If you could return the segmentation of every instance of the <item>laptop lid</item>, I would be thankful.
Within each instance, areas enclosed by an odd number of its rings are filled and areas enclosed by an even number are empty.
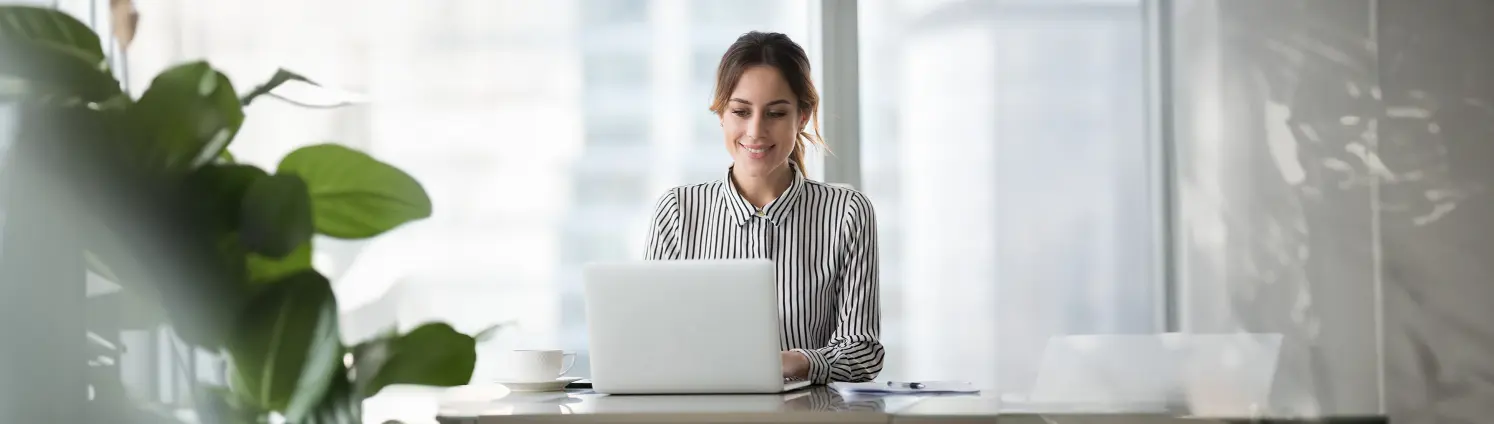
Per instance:
[[[587,264],[583,272],[593,390],[602,393],[766,393],[784,390],[779,352],[780,335],[774,267],[770,259],[734,260],[631,261]]]

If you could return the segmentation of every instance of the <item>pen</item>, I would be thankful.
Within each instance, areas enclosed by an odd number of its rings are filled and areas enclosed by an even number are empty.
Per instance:
[[[890,387],[901,387],[913,389],[921,389],[925,386],[921,383],[915,382],[904,383],[892,382],[890,381],[886,384]]]

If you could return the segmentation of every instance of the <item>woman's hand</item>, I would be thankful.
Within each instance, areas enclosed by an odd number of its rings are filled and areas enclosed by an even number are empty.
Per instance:
[[[785,379],[803,380],[808,378],[809,364],[808,358],[802,353],[795,351],[781,351],[782,372]]]

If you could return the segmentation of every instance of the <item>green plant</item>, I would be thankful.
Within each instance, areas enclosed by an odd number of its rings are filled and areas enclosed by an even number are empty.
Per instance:
[[[116,314],[103,319],[152,325],[162,316],[186,344],[222,354],[230,364],[228,387],[204,387],[197,401],[198,411],[212,422],[262,422],[271,411],[281,413],[291,423],[359,422],[361,400],[392,384],[457,385],[469,382],[475,362],[475,339],[441,323],[425,324],[403,335],[393,333],[346,347],[339,336],[337,303],[328,280],[311,266],[313,234],[349,239],[369,238],[431,214],[431,202],[419,183],[404,172],[356,150],[334,144],[317,144],[290,152],[273,171],[235,162],[227,149],[246,119],[244,107],[284,82],[306,79],[286,70],[242,96],[227,77],[203,61],[180,64],[159,74],[137,100],[124,93],[108,67],[98,35],[65,13],[35,7],[5,6],[0,8],[0,99],[22,104],[25,117],[16,150],[37,151],[35,169],[60,170],[68,196],[84,213],[82,251],[89,269],[124,288],[107,299],[143,299],[129,321]],[[97,331],[105,341],[117,337],[117,327]]]

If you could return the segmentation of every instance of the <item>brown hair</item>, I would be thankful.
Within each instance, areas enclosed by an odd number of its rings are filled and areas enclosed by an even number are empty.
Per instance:
[[[731,94],[746,69],[758,65],[772,66],[780,72],[797,98],[798,110],[801,116],[807,113],[812,123],[813,134],[802,128],[796,138],[796,142],[790,158],[802,174],[807,175],[804,162],[806,141],[825,147],[824,140],[819,136],[818,114],[819,96],[812,80],[808,56],[800,46],[781,33],[766,33],[754,31],[740,36],[723,55],[717,70],[717,82],[710,111],[720,116],[725,113]]]

